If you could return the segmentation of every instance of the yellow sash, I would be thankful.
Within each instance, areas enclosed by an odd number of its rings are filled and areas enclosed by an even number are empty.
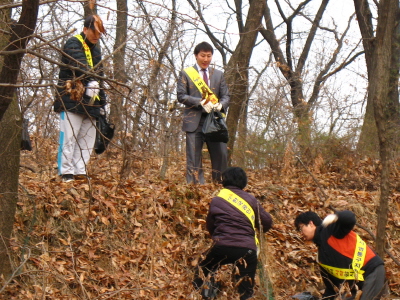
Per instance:
[[[189,67],[184,70],[189,77],[198,89],[204,100],[205,99],[206,99],[210,101],[214,104],[218,103],[219,101],[217,97],[211,90],[201,77],[198,71],[193,67]]]
[[[89,67],[93,69],[93,62],[91,52],[89,47],[84,40],[80,34],[75,35],[75,37],[82,43],[87,61]],[[89,103],[91,106],[94,102],[95,101],[100,101],[100,97],[97,95],[93,97]]]
[[[255,239],[257,247],[259,243],[259,241],[257,237],[255,226],[255,216],[254,211],[247,201],[246,201],[238,195],[227,189],[222,189],[217,196],[225,200],[241,211],[250,221],[254,230],[255,234]]]
[[[337,278],[347,280],[353,280],[364,281],[364,276],[363,278],[364,271],[361,269],[364,263],[366,255],[367,246],[365,242],[360,238],[358,234],[356,234],[357,239],[355,251],[353,258],[352,265],[352,269],[347,269],[337,268],[319,263],[327,272]]]

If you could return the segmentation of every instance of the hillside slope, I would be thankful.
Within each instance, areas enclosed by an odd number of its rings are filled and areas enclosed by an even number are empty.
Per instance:
[[[48,151],[48,157],[34,153],[23,153],[20,180],[20,197],[12,242],[11,255],[15,268],[15,273],[9,282],[2,281],[0,299],[144,299],[200,299],[199,295],[192,287],[191,282],[194,266],[212,243],[205,229],[205,218],[211,197],[216,194],[220,186],[209,184],[198,186],[184,184],[184,162],[172,161],[166,180],[158,180],[159,162],[155,159],[135,163],[130,179],[123,182],[118,181],[119,154],[115,152],[93,158],[90,169],[91,181],[79,180],[68,183],[61,182],[56,174],[52,151]],[[329,204],[338,209],[350,209],[356,213],[359,224],[373,232],[376,225],[375,209],[378,202],[378,165],[371,161],[363,161],[357,164],[349,160],[338,166],[330,166],[328,170],[321,164],[309,170],[314,178],[300,165],[290,165],[278,170],[269,169],[253,171],[248,170],[249,184],[245,190],[255,195],[274,219],[275,228],[266,234],[263,243],[256,295],[253,299],[267,299],[266,295],[273,289],[274,299],[291,299],[291,295],[307,290],[317,295],[322,288],[316,262],[316,247],[309,243],[305,244],[294,228],[293,221],[297,213],[311,209],[323,216],[331,212]],[[399,193],[394,189],[391,205],[387,235],[391,254],[400,261],[400,240]],[[400,270],[391,257],[385,256],[390,292],[386,299],[400,298]],[[227,266],[219,275],[225,283],[219,299],[236,299],[234,285],[230,280],[232,270]],[[371,246],[374,242],[368,232],[360,228],[355,229]],[[266,284],[269,276],[271,284]]]

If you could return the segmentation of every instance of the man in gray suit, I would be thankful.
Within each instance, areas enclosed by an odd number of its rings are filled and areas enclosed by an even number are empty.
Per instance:
[[[202,127],[207,115],[212,109],[226,113],[229,105],[230,98],[228,88],[222,72],[209,66],[211,62],[213,54],[213,48],[208,42],[202,42],[195,47],[194,52],[196,63],[194,67],[200,76],[208,86],[214,95],[218,98],[218,102],[214,103],[205,97],[190,77],[187,70],[181,71],[177,86],[177,97],[179,102],[185,105],[182,130],[186,132],[186,152],[187,166],[186,175],[187,183],[196,183],[205,184],[204,171],[202,167],[202,150],[205,139],[202,131]],[[214,182],[221,182],[221,174],[227,167],[227,143],[206,141],[207,147],[210,155],[212,167],[212,178]],[[197,73],[192,69],[193,73]]]

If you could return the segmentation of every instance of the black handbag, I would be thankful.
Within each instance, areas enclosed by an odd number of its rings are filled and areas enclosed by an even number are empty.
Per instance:
[[[106,150],[109,143],[113,137],[114,135],[114,124],[110,124],[107,120],[106,115],[100,115],[96,123],[97,123],[97,127],[95,144],[94,149],[96,154],[100,154],[104,152]]]
[[[227,143],[229,139],[227,126],[224,118],[220,112],[213,109],[208,115],[206,118],[202,128],[202,131],[205,136],[206,141],[215,142],[220,142]]]

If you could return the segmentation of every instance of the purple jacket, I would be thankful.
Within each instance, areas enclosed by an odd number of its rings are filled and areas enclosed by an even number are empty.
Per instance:
[[[242,247],[257,250],[255,239],[255,233],[252,225],[248,217],[227,201],[217,196],[212,199],[207,217],[207,221],[206,226],[216,245],[236,247]],[[245,200],[250,204],[254,211],[256,218],[255,224],[257,229],[260,222],[264,233],[267,232],[272,226],[272,216],[264,210],[264,209],[254,196],[236,187],[228,186],[224,188],[227,188]]]

